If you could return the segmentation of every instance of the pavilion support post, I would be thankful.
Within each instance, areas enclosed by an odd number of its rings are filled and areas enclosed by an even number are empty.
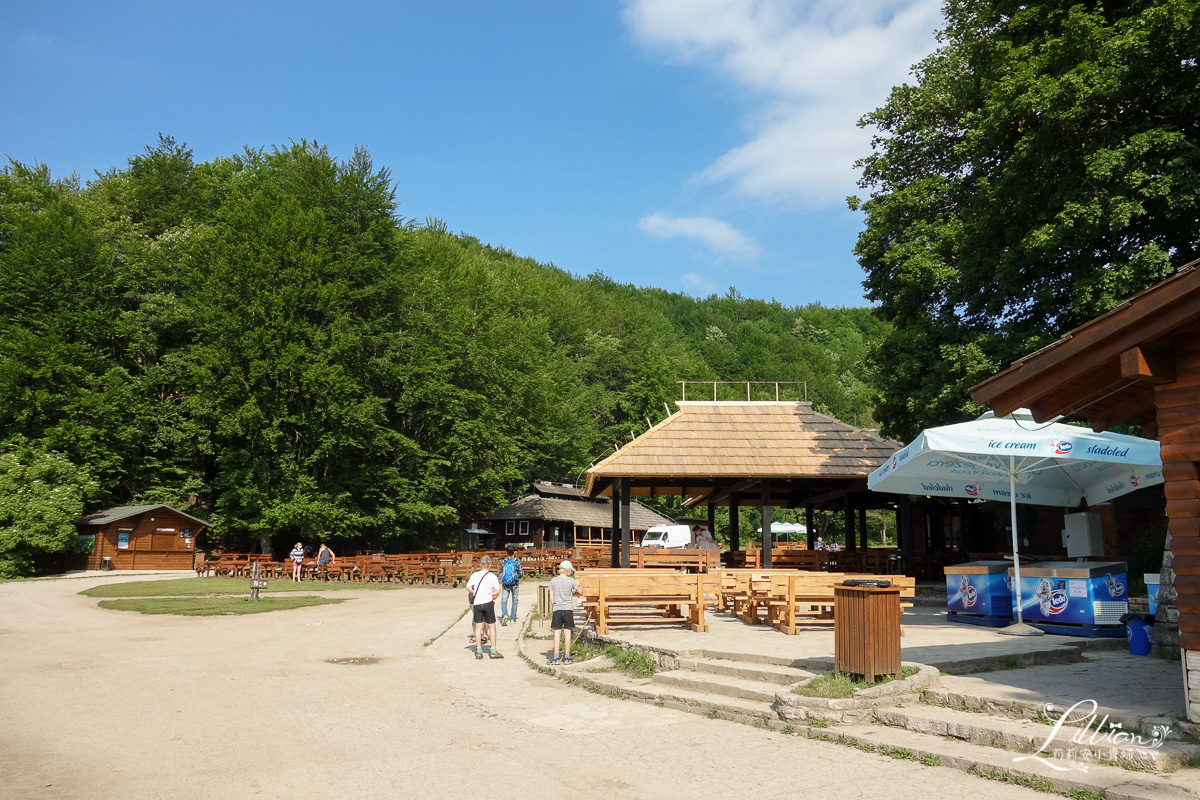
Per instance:
[[[628,480],[622,482],[620,502],[621,528],[621,568],[630,568],[631,525],[630,520],[630,485]]]
[[[612,503],[611,554],[610,566],[616,568],[620,566],[620,534],[621,526],[620,503],[622,479],[614,477],[611,491]]]
[[[814,521],[813,508],[810,504],[805,507],[805,523],[807,534],[807,545],[810,550],[815,548],[816,533],[814,529]]]
[[[740,535],[740,530],[739,507],[737,503],[736,497],[731,497],[729,509],[729,541],[730,551],[741,550]]]
[[[854,510],[850,493],[848,491],[844,497],[844,510],[845,536],[847,549],[852,550],[857,550],[857,542]]]
[[[858,527],[860,534],[861,549],[865,552],[869,549],[868,538],[869,531],[867,525],[866,508],[861,506],[858,510]]]
[[[911,501],[908,496],[902,496],[899,501],[896,516],[898,542],[903,562],[904,573],[909,576],[916,576],[914,557],[914,541],[912,519],[912,508]]]
[[[709,534],[715,539],[715,513],[716,509],[714,504],[711,502],[707,504],[707,529]]]
[[[772,545],[773,541],[771,526],[772,519],[771,486],[769,480],[763,480],[760,485],[761,499],[762,549],[762,568],[767,569],[771,568]]]
[[[975,532],[972,518],[973,516],[967,499],[959,498],[960,531],[961,533],[959,540],[957,550],[961,553],[965,555],[975,548]]]

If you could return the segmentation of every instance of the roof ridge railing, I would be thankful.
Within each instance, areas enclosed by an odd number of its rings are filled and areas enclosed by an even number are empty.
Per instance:
[[[712,386],[712,401],[717,403],[720,399],[718,395],[718,387],[731,386],[745,387],[746,402],[754,402],[756,398],[752,397],[752,387],[774,387],[774,402],[782,402],[780,387],[802,387],[797,394],[801,395],[803,402],[809,402],[807,391],[807,381],[676,381],[681,387],[681,401],[687,401],[687,386]],[[730,393],[725,391],[727,400]],[[760,395],[758,400],[763,401]],[[764,393],[769,395],[769,390]],[[766,402],[770,401],[768,396]]]

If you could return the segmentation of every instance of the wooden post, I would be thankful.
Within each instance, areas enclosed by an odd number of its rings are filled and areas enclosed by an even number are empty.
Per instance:
[[[620,535],[621,525],[620,502],[622,479],[614,477],[611,490],[612,515],[611,540],[610,544],[611,556],[610,566],[616,568],[621,565],[620,554]]]
[[[814,529],[814,519],[813,508],[810,504],[805,507],[805,522],[807,533],[807,545],[810,550],[815,548],[816,533]]]
[[[858,507],[858,526],[860,533],[861,548],[865,554],[869,548],[868,532],[866,517],[866,507]]]
[[[760,484],[762,539],[762,569],[771,569],[772,532],[771,527],[772,516],[771,493],[771,486],[769,480],[763,479]]]
[[[739,508],[737,502],[736,497],[731,494],[730,498],[729,517],[729,542],[730,550],[741,550],[740,535],[740,529]]]
[[[630,524],[630,487],[629,480],[622,481],[620,506],[621,522],[621,567],[628,568],[630,564],[631,529]]]
[[[715,506],[711,502],[707,504],[707,515],[708,533],[715,539]]]
[[[897,520],[897,536],[903,562],[903,568],[904,574],[915,577],[916,573],[914,559],[914,540],[912,522],[912,507],[910,498],[905,495],[900,498],[896,514]]]
[[[844,497],[844,515],[846,546],[848,550],[857,550],[857,545],[855,531],[855,517],[854,510],[851,499],[851,494],[847,491]]]

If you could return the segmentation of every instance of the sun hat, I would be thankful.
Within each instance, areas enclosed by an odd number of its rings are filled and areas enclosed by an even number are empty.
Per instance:
[[[576,571],[569,560],[565,560],[560,563],[559,567],[560,571],[565,570],[572,572]]]

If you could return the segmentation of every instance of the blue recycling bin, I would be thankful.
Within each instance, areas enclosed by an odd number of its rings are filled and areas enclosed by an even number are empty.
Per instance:
[[[1161,577],[1159,573],[1145,573],[1144,580],[1147,586],[1149,603],[1149,612],[1151,616],[1156,616],[1158,595]]]
[[[1127,614],[1122,619],[1126,626],[1130,652],[1131,655],[1145,656],[1149,655],[1152,646],[1153,618],[1142,614]]]

